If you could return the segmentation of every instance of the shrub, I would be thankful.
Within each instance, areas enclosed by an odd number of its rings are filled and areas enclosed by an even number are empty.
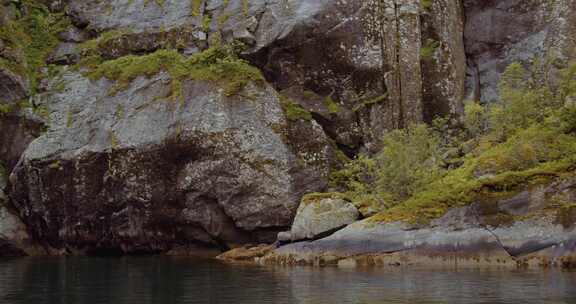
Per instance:
[[[23,54],[23,58],[19,58],[20,62],[16,63],[5,60],[0,60],[0,66],[10,69],[13,73],[23,74],[29,78],[31,91],[36,91],[41,74],[41,69],[46,66],[45,59],[54,49],[58,44],[57,34],[67,28],[70,24],[70,20],[62,13],[59,14],[51,13],[46,6],[36,1],[21,1],[20,6],[20,11],[14,20],[0,27],[0,39],[6,42],[9,47]]]
[[[464,111],[465,114],[464,119],[464,124],[469,136],[472,137],[477,137],[481,135],[486,131],[487,127],[488,113],[485,107],[476,102],[472,101],[465,102]]]
[[[526,69],[519,63],[512,63],[503,74],[499,86],[500,94],[502,102],[491,107],[489,114],[490,128],[491,132],[497,137],[504,140],[518,130],[526,128],[533,124],[542,122],[556,104],[554,96],[549,89],[545,87],[535,88],[533,87],[537,80],[532,80],[528,78]]]
[[[377,175],[376,186],[379,192],[390,193],[396,202],[407,198],[427,184],[439,177],[442,173],[442,164],[441,155],[440,138],[425,125],[420,124],[418,125],[413,125],[403,130],[395,130],[386,135],[383,141],[383,149],[376,157],[378,170]]]
[[[382,151],[372,158],[364,157],[354,161],[343,170],[351,178],[346,179],[347,189],[355,194],[353,200],[358,201],[365,198],[386,202],[382,211],[373,217],[372,221],[405,221],[415,223],[426,223],[430,220],[441,216],[451,208],[467,205],[475,201],[498,199],[512,196],[529,185],[545,183],[572,173],[576,164],[576,65],[562,72],[561,84],[558,89],[541,86],[543,82],[535,72],[531,77],[521,64],[513,64],[504,73],[500,86],[502,102],[484,107],[479,104],[470,102],[465,105],[465,117],[463,122],[467,135],[465,144],[457,131],[457,124],[451,124],[445,119],[436,120],[432,126],[416,125],[406,129],[391,132],[384,138]],[[460,160],[458,165],[444,169],[440,155],[458,145],[462,147],[472,141],[474,147],[460,150],[468,152]]]
[[[439,137],[432,129],[422,124],[411,126],[403,130],[395,130],[386,135],[383,140],[383,150],[373,158],[362,156],[350,162],[341,170],[333,174],[331,178],[332,186],[344,188],[354,201],[377,202],[372,204],[389,207],[405,199],[442,174],[441,146]]]

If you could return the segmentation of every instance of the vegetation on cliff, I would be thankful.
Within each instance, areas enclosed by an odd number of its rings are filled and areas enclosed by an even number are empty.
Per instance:
[[[576,71],[576,64],[561,72],[562,79],[558,87],[547,86],[541,77],[535,72],[537,66],[527,69],[515,62],[505,71],[500,84],[502,103],[483,105],[469,101],[466,106],[466,116],[462,122],[454,122],[438,119],[431,125],[413,125],[404,130],[391,131],[383,140],[383,149],[373,157],[360,156],[332,176],[332,187],[343,189],[350,200],[380,208],[381,212],[372,218],[377,221],[393,221],[424,222],[442,216],[448,209],[469,204],[487,197],[506,197],[529,185],[548,182],[553,179],[567,175],[576,167]]]
[[[12,5],[16,14],[15,19],[0,27],[0,40],[4,41],[11,51],[10,58],[0,57],[0,67],[6,68],[14,73],[25,77],[29,80],[31,90],[34,94],[41,76],[41,69],[46,66],[46,58],[56,47],[59,41],[56,35],[70,26],[70,20],[62,13],[52,13],[42,4],[32,0],[25,0],[23,1],[13,1]]]
[[[245,61],[237,57],[233,46],[227,45],[211,48],[187,58],[176,50],[170,49],[162,49],[150,54],[141,56],[131,55],[93,65],[91,70],[87,73],[88,77],[95,80],[104,77],[117,82],[110,93],[114,94],[126,88],[136,77],[145,76],[149,77],[165,70],[170,76],[172,81],[173,98],[177,99],[181,97],[182,80],[190,79],[215,82],[222,86],[227,97],[237,93],[250,83],[263,83],[263,77],[258,69],[250,65]]]

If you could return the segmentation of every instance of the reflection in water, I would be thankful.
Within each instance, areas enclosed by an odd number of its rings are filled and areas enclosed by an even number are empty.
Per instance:
[[[442,270],[403,268],[366,270],[327,268],[292,268],[227,265],[212,261],[165,257],[85,258],[31,258],[0,261],[0,304],[32,304],[51,303],[89,304],[208,303],[308,303],[312,304],[361,303],[371,304],[385,303],[576,303],[576,273],[555,271],[465,270]]]

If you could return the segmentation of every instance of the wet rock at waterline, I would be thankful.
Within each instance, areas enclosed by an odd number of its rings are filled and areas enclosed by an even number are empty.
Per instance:
[[[469,206],[450,210],[446,215],[424,226],[398,222],[383,223],[377,222],[370,218],[351,224],[329,236],[316,240],[287,244],[263,256],[253,259],[252,262],[267,264],[298,265],[337,265],[342,267],[371,266],[423,265],[450,266],[544,266],[573,267],[576,256],[576,243],[575,212],[568,210],[559,210],[551,212],[550,206],[554,205],[559,195],[565,198],[573,197],[575,193],[574,180],[567,180],[533,188],[506,199],[475,203]]]

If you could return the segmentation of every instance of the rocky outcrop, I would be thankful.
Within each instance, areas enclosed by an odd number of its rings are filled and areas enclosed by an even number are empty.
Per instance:
[[[360,215],[357,209],[351,203],[341,199],[324,198],[317,201],[313,201],[309,203],[301,203],[298,209],[290,231],[279,233],[278,240],[284,242],[316,239],[325,236],[354,222],[358,219]]]
[[[200,243],[225,248],[248,242],[273,241],[277,232],[290,225],[301,192],[322,188],[330,169],[331,147],[321,130],[308,121],[310,138],[290,141],[285,131],[289,126],[281,107],[278,94],[269,86],[252,84],[239,94],[229,97],[215,84],[190,80],[183,83],[181,101],[177,102],[170,97],[172,88],[167,73],[161,73],[149,78],[139,77],[125,90],[113,95],[109,94],[114,83],[108,80],[91,81],[78,73],[69,72],[62,75],[67,87],[60,92],[51,92],[38,101],[50,109],[48,131],[29,145],[13,174],[11,194],[14,204],[34,238],[46,246],[61,250],[88,252],[107,250],[126,252],[150,252],[171,250],[177,247]],[[309,150],[293,151],[289,145],[310,142]],[[308,179],[295,179],[303,170],[307,170]]]
[[[437,115],[460,114],[464,92],[464,46],[462,38],[463,14],[460,4],[456,0],[436,1],[429,7],[422,7],[420,1],[413,0],[391,1],[293,1],[288,4],[281,1],[200,1],[166,2],[161,5],[152,1],[69,1],[70,15],[76,25],[97,33],[112,32],[115,37],[98,46],[106,59],[134,53],[144,53],[168,46],[185,52],[194,52],[222,42],[241,41],[248,47],[243,54],[255,65],[260,67],[271,84],[313,113],[328,135],[351,156],[361,149],[374,146],[386,131],[414,122],[430,121]]]
[[[277,13],[272,5],[261,18],[261,23],[275,25],[262,27],[256,34],[256,46],[248,57],[263,70],[268,80],[281,90],[289,91],[293,99],[315,114],[326,131],[342,148],[357,151],[364,148],[373,149],[385,131],[415,122],[429,121],[437,115],[456,114],[461,112],[464,89],[464,45],[462,40],[463,14],[456,2],[436,0],[431,8],[422,8],[419,1],[321,1],[311,4],[306,1],[297,1],[292,4],[295,14]],[[263,43],[257,38],[261,35],[265,37],[277,37],[271,43]],[[327,100],[335,102],[338,106],[326,111]],[[421,54],[425,45],[428,50],[424,59]]]
[[[573,267],[576,255],[576,232],[573,208],[570,204],[563,208],[555,209],[557,204],[572,201],[576,189],[574,180],[570,179],[532,188],[507,199],[496,201],[477,202],[469,206],[452,210],[442,217],[425,226],[421,226],[398,222],[394,223],[379,223],[369,219],[354,223],[328,237],[313,241],[285,245],[264,256],[252,260],[259,263],[316,265],[338,265],[344,267],[366,265],[412,265],[479,266],[483,265],[496,266],[548,266]]]
[[[189,248],[212,247],[226,249],[248,243],[273,242],[277,233],[291,226],[299,201],[305,193],[324,190],[337,154],[350,157],[378,150],[382,135],[393,129],[443,116],[461,117],[464,96],[485,101],[498,99],[497,81],[507,65],[517,60],[529,65],[533,58],[541,58],[538,67],[553,84],[556,71],[573,58],[576,3],[571,0],[547,1],[406,0],[332,1],[229,0],[167,1],[130,0],[46,1],[41,14],[59,13],[70,19],[64,31],[54,34],[57,44],[41,52],[0,39],[0,161],[12,175],[2,219],[9,231],[23,231],[17,222],[22,219],[29,234],[51,253],[182,252]],[[443,221],[426,228],[366,221],[346,228],[325,239],[281,247],[270,258],[329,251],[331,262],[355,255],[370,255],[373,250],[393,254],[458,251],[473,256],[493,255],[516,258],[515,251],[502,245],[505,239],[526,249],[525,239],[537,240],[538,230],[565,236],[544,244],[568,244],[572,232],[553,221],[516,221],[518,226],[487,228],[492,217],[476,216],[472,206],[446,216]],[[89,71],[107,60],[132,58],[168,48],[186,57],[214,47],[240,41],[245,45],[238,54],[262,72],[266,81],[250,83],[237,94],[229,94],[219,81],[189,80],[176,83],[169,71],[147,71],[117,87],[112,79],[88,77]],[[289,240],[315,238],[351,222],[359,215],[339,201],[335,213],[345,210],[346,220],[306,217],[305,232],[292,231]],[[30,13],[22,1],[1,1],[0,27]],[[508,215],[525,216],[514,207],[533,209],[531,203],[512,203],[503,209]],[[453,221],[472,221],[466,227],[445,223]],[[181,90],[181,98],[174,98],[174,90]],[[528,224],[543,230],[522,229]],[[532,231],[534,237],[518,233]],[[518,256],[527,254],[523,248]]]

